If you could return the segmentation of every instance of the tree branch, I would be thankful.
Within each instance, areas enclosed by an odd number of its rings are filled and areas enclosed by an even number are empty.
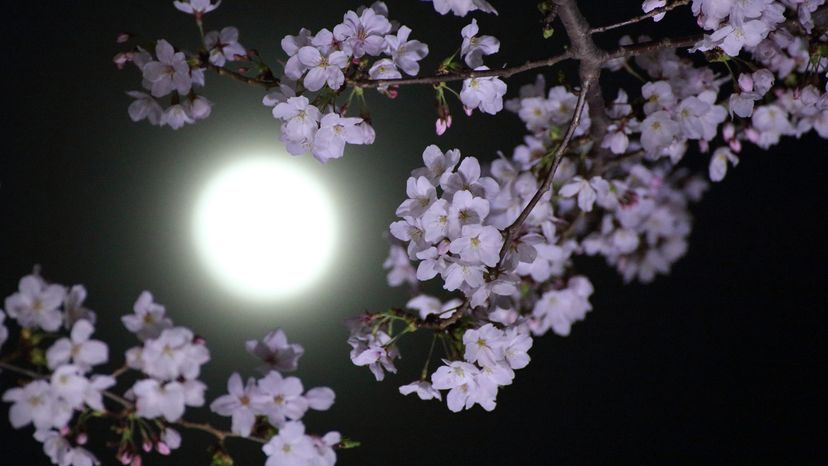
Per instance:
[[[523,224],[542,197],[551,187],[554,175],[567,148],[580,122],[581,117],[592,82],[588,80],[582,83],[582,88],[579,94],[577,103],[570,123],[563,139],[553,155],[553,160],[550,167],[543,176],[543,180],[540,186],[527,205],[521,212],[515,221],[505,230],[504,243],[500,251],[498,264],[495,267],[496,273],[500,273],[500,267],[516,236],[519,232]]]
[[[207,432],[214,436],[219,442],[223,442],[227,438],[244,438],[255,442],[264,444],[268,441],[264,438],[253,436],[245,437],[234,433],[217,429],[206,423],[195,423],[184,419],[180,419],[172,423],[185,428]],[[47,376],[15,365],[4,361],[0,361],[0,368],[36,380],[46,379]],[[124,409],[129,410],[135,409],[135,404],[112,392],[105,390],[102,395],[111,400],[121,405]]]
[[[592,34],[600,33],[640,22],[647,19],[670,11],[681,6],[689,4],[691,0],[678,0],[663,7],[655,9],[645,14],[617,23],[590,29],[589,33]]]
[[[694,45],[699,41],[703,39],[703,33],[697,35],[687,36],[679,38],[667,38],[640,43],[621,47],[611,53],[605,58],[608,60],[623,58],[629,58],[640,55],[653,53],[665,49],[673,49],[690,47]]]
[[[436,75],[423,77],[373,80],[371,79],[349,80],[348,84],[353,87],[362,88],[374,88],[382,86],[396,86],[418,84],[437,84],[445,82],[457,81],[474,78],[491,77],[502,77],[507,78],[517,74],[540,68],[549,67],[566,60],[573,58],[571,52],[564,52],[556,56],[541,60],[531,61],[519,66],[492,70],[483,70],[479,71],[471,70],[466,70],[454,73]]]
[[[246,84],[260,86],[269,89],[279,86],[280,82],[278,79],[269,79],[249,77],[241,73],[206,62],[205,64],[207,68],[211,69],[219,75],[223,76],[227,76],[238,81],[246,83]]]

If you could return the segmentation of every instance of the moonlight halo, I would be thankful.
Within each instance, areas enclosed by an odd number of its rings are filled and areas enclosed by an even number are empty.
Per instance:
[[[201,190],[193,214],[193,235],[196,251],[209,273],[226,289],[244,298],[258,301],[285,298],[300,293],[320,278],[328,267],[335,248],[337,224],[331,198],[325,186],[310,173],[302,169],[285,157],[271,155],[247,157],[230,163],[218,170]]]

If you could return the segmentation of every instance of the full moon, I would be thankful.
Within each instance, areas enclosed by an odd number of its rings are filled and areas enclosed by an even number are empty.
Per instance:
[[[224,167],[208,182],[198,198],[193,221],[194,242],[199,256],[210,273],[229,290],[243,297],[258,300],[268,300],[287,297],[307,289],[319,279],[328,266],[335,247],[337,234],[334,208],[326,188],[308,172],[302,170],[288,159],[278,159],[272,156],[249,158]]]

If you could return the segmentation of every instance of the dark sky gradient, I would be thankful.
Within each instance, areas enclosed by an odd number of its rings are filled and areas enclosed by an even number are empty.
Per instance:
[[[119,321],[142,289],[151,289],[176,321],[207,337],[213,360],[204,368],[208,401],[224,393],[224,381],[233,370],[249,376],[256,362],[243,351],[243,342],[279,325],[307,349],[298,373],[307,386],[330,385],[338,397],[331,412],[308,414],[306,422],[311,431],[337,430],[364,443],[361,448],[340,453],[340,464],[366,466],[406,465],[673,464],[815,464],[826,461],[826,322],[826,210],[828,166],[824,141],[812,137],[785,143],[766,154],[749,148],[738,166],[694,208],[695,226],[688,255],[675,266],[673,274],[647,286],[627,286],[599,260],[578,260],[595,285],[592,313],[566,339],[552,335],[536,340],[531,362],[499,396],[497,410],[451,414],[444,405],[399,396],[396,387],[416,378],[428,344],[422,337],[403,342],[400,374],[376,384],[367,369],[351,365],[342,320],[361,311],[403,305],[405,292],[387,288],[381,264],[388,250],[382,236],[404,194],[404,182],[426,145],[434,143],[491,161],[498,149],[508,153],[524,136],[519,120],[511,115],[465,117],[455,105],[455,125],[443,139],[433,135],[433,102],[428,88],[404,89],[396,103],[369,94],[378,135],[375,145],[349,148],[344,158],[323,167],[308,157],[290,159],[321,177],[335,195],[346,229],[335,268],[314,292],[290,302],[264,305],[241,301],[217,287],[201,269],[190,243],[189,218],[197,188],[215,168],[254,151],[278,151],[278,126],[260,102],[263,91],[208,74],[205,94],[216,103],[211,119],[176,132],[129,122],[125,91],[139,88],[140,77],[132,67],[120,72],[111,64],[117,31],[139,32],[148,39],[163,37],[182,47],[193,47],[198,39],[190,18],[174,10],[169,1],[118,1],[102,2],[16,2],[3,8],[3,143],[0,171],[0,294],[12,294],[19,278],[39,262],[47,278],[62,283],[85,283],[100,320],[98,335],[110,341],[113,369],[133,343]],[[331,27],[356,1],[305,0],[301,2],[229,0],[207,18],[208,28],[236,25],[246,46],[258,48],[272,65],[280,58],[279,39],[301,28]],[[502,38],[502,51],[490,63],[517,63],[551,54],[558,42],[540,40],[533,1],[502,1],[500,17],[479,16],[482,30]],[[435,15],[430,5],[410,0],[390,0],[391,16],[414,28],[414,36],[432,45],[424,71],[453,51],[465,20]],[[10,431],[5,403],[0,422],[0,464],[48,465],[29,429]],[[584,11],[595,24],[638,13],[639,0],[593,3]],[[185,452],[164,462],[154,458],[144,464],[205,464],[205,436],[185,435]],[[264,458],[255,447],[235,440],[238,464],[264,464]],[[655,38],[682,29],[680,22],[647,27]],[[689,153],[689,163],[703,167],[708,157]],[[107,451],[97,450],[105,465],[114,463]],[[206,407],[191,417],[206,419]]]

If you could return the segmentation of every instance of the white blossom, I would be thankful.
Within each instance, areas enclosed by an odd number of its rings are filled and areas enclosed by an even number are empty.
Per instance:
[[[46,354],[49,368],[54,369],[63,364],[70,362],[82,368],[86,371],[91,370],[92,366],[105,363],[108,359],[108,347],[104,342],[90,339],[95,327],[86,320],[78,320],[72,328],[70,338],[62,338],[56,341],[48,350]]]
[[[313,142],[312,151],[314,157],[321,162],[325,163],[333,159],[341,158],[343,156],[346,143],[351,144],[362,144],[366,143],[365,134],[359,124],[363,122],[362,118],[345,117],[333,112],[325,115],[320,122],[320,127]]]
[[[498,52],[500,47],[500,41],[494,37],[486,35],[478,36],[479,28],[475,18],[472,22],[461,30],[461,34],[463,39],[461,47],[461,54],[469,68],[476,69],[483,66],[483,56],[490,55]]]
[[[711,180],[717,182],[723,180],[727,172],[728,164],[729,163],[735,166],[738,164],[739,160],[737,156],[727,147],[720,147],[714,151],[713,155],[711,158],[709,166],[709,175]]]
[[[503,109],[503,97],[507,90],[507,86],[503,81],[496,77],[483,77],[479,78],[472,78],[464,80],[462,89],[460,93],[460,99],[464,106],[470,109],[477,108],[484,113],[495,114],[499,112]],[[485,71],[489,69],[486,67],[480,67],[475,70]]]
[[[385,35],[386,49],[386,53],[390,54],[392,60],[402,71],[411,76],[416,76],[419,72],[420,68],[419,61],[425,58],[428,54],[429,50],[427,45],[417,40],[408,40],[412,30],[406,26],[401,26],[398,30],[395,35]]]
[[[356,59],[364,55],[377,56],[385,49],[385,35],[391,31],[391,25],[385,16],[378,14],[372,9],[368,8],[359,15],[355,12],[349,11],[344,15],[343,22],[334,28],[333,34],[337,41],[343,43]]]
[[[305,434],[305,429],[304,424],[298,421],[286,422],[279,430],[278,434],[273,437],[261,448],[268,457],[265,466],[307,466],[311,460],[317,456],[314,445],[310,437]]]
[[[284,377],[276,371],[272,371],[258,381],[258,392],[262,397],[262,412],[267,415],[271,424],[277,426],[283,425],[288,420],[298,420],[302,418],[309,407],[309,402],[303,395],[304,388],[300,380],[295,377]]]
[[[174,1],[173,4],[179,10],[186,13],[195,15],[197,17],[210,12],[214,10],[220,6],[222,0],[216,0],[214,4],[212,0],[189,0],[185,1]]]
[[[190,73],[190,69],[183,52],[175,52],[171,44],[162,39],[157,42],[155,51],[157,59],[149,62],[143,67],[143,78],[152,85],[150,87],[153,97],[163,97],[174,91],[181,95],[189,93],[193,83]]]
[[[12,427],[19,429],[29,424],[34,424],[35,430],[46,430],[52,428],[62,428],[68,422],[71,415],[71,409],[67,417],[65,410],[56,409],[57,400],[56,400],[49,382],[42,380],[35,380],[20,388],[13,388],[6,391],[3,395],[3,401],[13,403],[9,410],[9,417]]]
[[[136,411],[138,416],[149,419],[163,417],[169,422],[174,422],[181,418],[186,408],[186,397],[183,385],[175,381],[162,383],[154,379],[144,379],[136,382],[132,388],[136,401]]]
[[[415,392],[421,400],[427,400],[434,399],[441,400],[442,398],[441,393],[433,387],[429,381],[425,380],[420,380],[399,387],[399,392],[403,395],[408,395]]]
[[[239,32],[237,28],[233,27],[226,27],[219,31],[211,31],[206,34],[204,38],[204,44],[209,53],[209,60],[212,64],[220,67],[224,66],[227,61],[235,61],[239,57],[244,57],[247,53],[245,48],[238,42]]]
[[[256,415],[262,413],[267,401],[266,397],[259,388],[255,380],[251,377],[244,386],[239,373],[233,373],[229,379],[227,385],[228,394],[220,397],[211,403],[210,410],[220,415],[232,417],[232,432],[245,437],[249,437],[256,420]]]
[[[480,10],[487,13],[497,14],[497,12],[487,0],[431,0],[436,11],[442,15],[446,14],[450,11],[457,16],[465,16],[472,11]]]
[[[327,84],[332,90],[338,90],[344,83],[344,76],[342,69],[348,64],[348,57],[343,51],[333,51],[328,54],[322,54],[317,48],[309,46],[304,46],[299,50],[297,55],[299,60],[308,70],[303,81],[306,88],[311,91],[318,91]]]
[[[149,291],[145,291],[140,294],[133,307],[134,313],[126,315],[121,318],[123,324],[129,331],[136,334],[139,339],[144,340],[154,338],[161,334],[162,330],[172,327],[172,321],[165,316],[166,311],[163,305],[155,303],[152,295]]]
[[[249,353],[263,361],[266,365],[260,368],[265,374],[271,370],[277,370],[283,372],[291,372],[297,369],[299,359],[304,353],[304,349],[300,344],[294,343],[289,343],[285,332],[281,329],[276,329],[265,336],[261,341],[253,340],[248,340],[245,345],[246,349]]]
[[[38,275],[27,275],[19,281],[19,291],[6,298],[5,303],[5,309],[9,317],[14,318],[22,328],[41,328],[52,333],[59,328],[63,321],[63,316],[59,308],[63,303],[67,292],[63,286],[52,284],[48,284]]]

